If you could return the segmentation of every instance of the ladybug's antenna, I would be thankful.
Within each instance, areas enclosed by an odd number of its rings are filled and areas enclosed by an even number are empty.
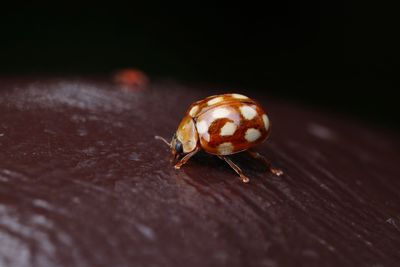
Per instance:
[[[155,139],[160,140],[162,141],[170,147],[171,147],[171,144],[164,138],[160,136],[155,136]]]

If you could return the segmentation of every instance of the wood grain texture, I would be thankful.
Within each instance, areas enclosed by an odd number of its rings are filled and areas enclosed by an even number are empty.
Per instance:
[[[353,121],[271,99],[251,92],[241,92],[258,100],[268,111],[274,127],[269,141],[257,149],[286,173],[280,177],[272,175],[260,164],[243,155],[232,157],[252,179],[249,184],[243,184],[226,164],[217,158],[204,154],[197,155],[180,170],[175,170],[170,161],[170,152],[164,143],[154,140],[154,134],[170,138],[191,102],[209,95],[225,92],[192,88],[175,83],[154,83],[145,90],[126,91],[107,81],[59,79],[18,82],[4,78],[0,83],[0,266],[372,266],[400,266],[400,201],[399,140],[397,135],[359,124]]]

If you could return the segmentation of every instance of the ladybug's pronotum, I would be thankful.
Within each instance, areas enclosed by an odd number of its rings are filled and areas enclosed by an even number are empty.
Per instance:
[[[261,143],[267,139],[269,135],[271,126],[268,116],[261,106],[255,101],[241,94],[225,94],[211,96],[192,104],[180,124],[170,143],[161,137],[156,136],[156,138],[162,140],[170,146],[174,157],[177,162],[174,168],[179,169],[183,165],[194,155],[201,150],[211,154],[216,155],[227,162],[230,166],[240,177],[243,182],[249,182],[249,178],[243,174],[242,170],[234,163],[229,159],[229,155],[244,151],[248,152],[251,156],[264,162],[268,167],[271,172],[278,176],[284,173],[281,170],[273,168],[268,160],[258,153],[250,150],[249,149],[256,145]]]

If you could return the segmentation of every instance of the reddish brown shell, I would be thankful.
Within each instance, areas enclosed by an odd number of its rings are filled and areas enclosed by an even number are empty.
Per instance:
[[[270,124],[267,114],[257,102],[245,96],[238,94],[224,94],[212,96],[196,102],[189,107],[187,115],[192,117],[195,123],[200,145],[202,149],[209,153],[219,155],[228,155],[246,150],[264,141],[268,138],[270,131]]]

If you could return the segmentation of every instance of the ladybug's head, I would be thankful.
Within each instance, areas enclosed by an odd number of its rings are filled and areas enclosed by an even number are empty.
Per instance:
[[[178,127],[178,128],[171,141],[171,147],[172,153],[176,159],[178,159],[186,154],[191,152],[196,149],[198,140],[198,136],[196,128],[193,120],[190,116],[186,116],[181,122]]]
[[[171,147],[171,151],[174,158],[176,160],[184,156],[186,153],[184,152],[183,145],[182,141],[179,140],[176,133],[175,133],[173,137],[172,138],[170,145]]]
[[[179,125],[177,130],[172,139],[170,143],[169,143],[164,139],[162,137],[156,136],[156,139],[160,139],[170,146],[172,154],[176,160],[180,159],[185,155],[195,150],[198,144],[198,136],[196,128],[193,120],[190,116],[186,116]]]

